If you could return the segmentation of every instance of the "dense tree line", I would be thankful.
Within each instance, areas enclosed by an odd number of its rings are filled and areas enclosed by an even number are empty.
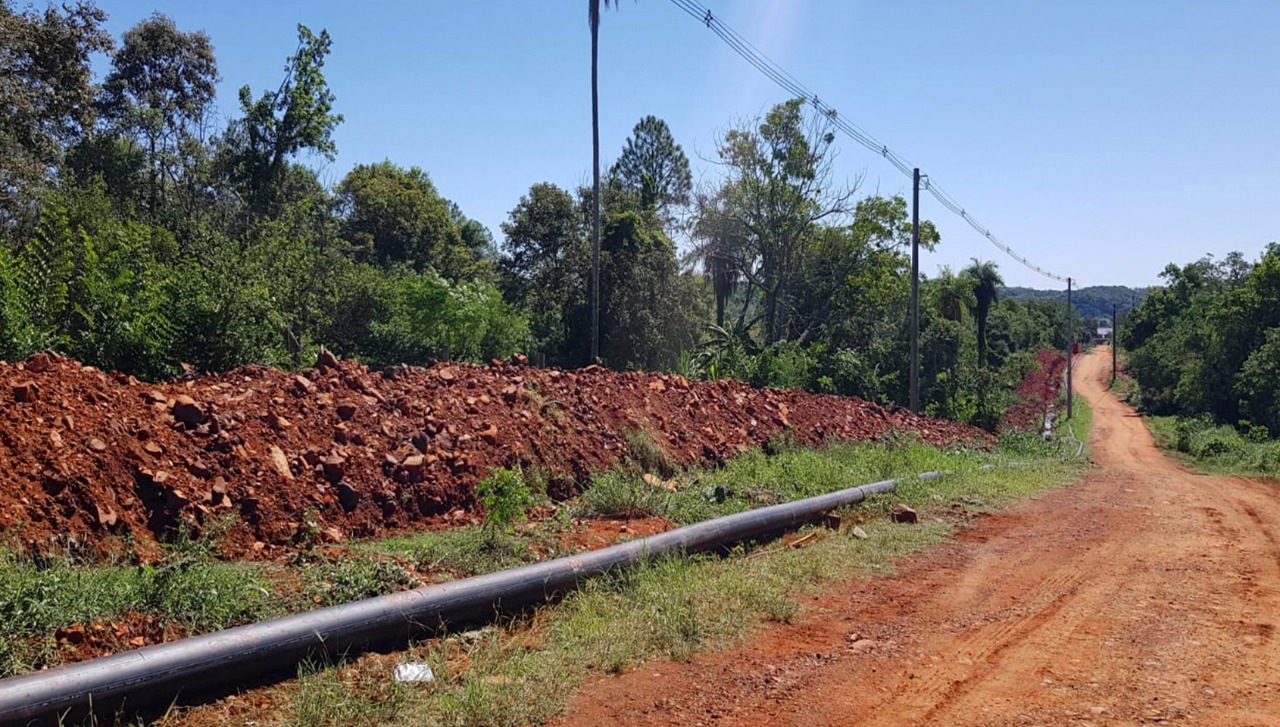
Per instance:
[[[1087,322],[1104,321],[1110,322],[1114,312],[1127,311],[1133,308],[1144,299],[1150,289],[1143,287],[1111,286],[1086,286],[1075,290],[1072,297],[1072,302],[1082,319]],[[1022,302],[1036,300],[1055,302],[1065,304],[1067,294],[1065,289],[1046,290],[1023,287],[1006,287],[1001,290],[1001,296]]]
[[[0,357],[10,359],[52,348],[99,366],[155,378],[183,369],[223,370],[247,363],[301,366],[323,345],[376,366],[449,357],[481,361],[523,350],[555,366],[590,364],[594,219],[599,212],[600,362],[621,369],[672,370],[707,378],[735,376],[759,385],[793,386],[899,404],[907,400],[909,210],[903,197],[866,196],[831,173],[835,137],[827,119],[790,100],[724,133],[716,148],[722,176],[695,190],[690,163],[667,124],[653,115],[641,119],[602,178],[598,207],[592,189],[537,182],[514,204],[498,240],[437,189],[426,171],[388,161],[355,166],[331,189],[300,159],[337,157],[333,133],[343,119],[323,71],[333,40],[302,25],[279,86],[262,92],[241,88],[235,117],[219,127],[211,111],[219,72],[212,40],[156,13],[115,39],[101,29],[106,15],[87,3],[24,11],[0,1],[0,88],[11,111],[0,123]],[[923,283],[922,398],[929,413],[991,425],[1039,347],[1066,345],[1065,308],[1048,302],[1001,300],[997,266],[978,261],[958,274],[947,269]],[[96,79],[88,61],[96,53],[109,53],[110,71]],[[935,227],[925,221],[921,239],[930,250],[941,242]]]
[[[1261,440],[1280,433],[1280,245],[1272,243],[1255,264],[1236,252],[1218,262],[1208,257],[1183,266],[1170,264],[1161,275],[1166,285],[1151,291],[1145,301],[1130,315],[1121,332],[1121,343],[1129,350],[1128,369],[1140,385],[1143,405],[1152,413],[1210,417],[1220,423],[1233,425]]]

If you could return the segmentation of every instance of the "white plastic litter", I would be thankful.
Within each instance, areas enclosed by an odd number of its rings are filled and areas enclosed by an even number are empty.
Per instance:
[[[425,663],[403,663],[396,666],[394,670],[394,677],[396,682],[429,682],[434,680],[434,674],[429,664]]]

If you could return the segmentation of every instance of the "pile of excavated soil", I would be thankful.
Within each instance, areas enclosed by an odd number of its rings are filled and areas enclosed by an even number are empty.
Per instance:
[[[490,366],[440,364],[427,368],[400,366],[380,372],[324,354],[316,367],[302,376],[261,367],[155,384],[104,372],[55,355],[40,354],[18,364],[0,363],[0,397],[5,415],[0,424],[0,530],[8,542],[38,551],[75,548],[101,553],[130,548],[144,554],[185,526],[196,533],[214,522],[225,523],[227,555],[277,554],[290,545],[318,538],[332,542],[410,527],[432,527],[458,520],[475,507],[473,485],[494,467],[538,467],[549,475],[552,497],[568,497],[593,473],[616,466],[629,455],[636,432],[646,432],[675,465],[713,464],[762,444],[782,429],[807,446],[830,440],[872,440],[893,430],[910,430],[935,446],[964,442],[986,447],[992,439],[977,429],[852,399],[781,390],[758,390],[736,381],[692,382],[677,376],[613,372],[596,367],[566,371],[495,362]]]
[[[1036,361],[1037,365],[1028,372],[1016,391],[1018,403],[1004,412],[1001,420],[1000,431],[1041,431],[1047,409],[1057,401],[1066,365],[1066,358],[1061,352],[1050,349],[1042,349],[1037,354]]]

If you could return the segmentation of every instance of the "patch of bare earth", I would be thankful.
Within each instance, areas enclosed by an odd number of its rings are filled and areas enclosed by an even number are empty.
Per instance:
[[[843,584],[816,596],[794,624],[766,627],[742,647],[698,656],[689,661],[648,663],[620,677],[596,679],[571,706],[563,725],[1109,725],[1178,724],[1223,726],[1280,724],[1280,646],[1274,638],[1280,611],[1280,494],[1274,486],[1242,478],[1205,476],[1187,470],[1159,454],[1140,419],[1106,390],[1110,353],[1104,349],[1084,358],[1076,371],[1076,388],[1095,408],[1091,446],[1096,467],[1075,487],[1054,491],[1006,514],[981,519],[952,543],[904,563],[897,576]]]

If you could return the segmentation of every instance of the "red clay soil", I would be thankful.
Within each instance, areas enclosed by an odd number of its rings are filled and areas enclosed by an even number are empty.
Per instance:
[[[153,644],[176,640],[186,636],[186,632],[170,619],[158,615],[135,612],[128,612],[117,616],[109,621],[94,622],[88,625],[78,624],[57,630],[53,636],[58,648],[57,663],[70,663],[96,658]],[[36,635],[29,640],[39,643],[46,635]]]
[[[1060,352],[1050,349],[1043,349],[1037,353],[1036,366],[1027,373],[1016,392],[1019,402],[1005,412],[1001,420],[1000,432],[1019,430],[1038,431],[1042,428],[1046,411],[1051,403],[1056,402],[1061,385],[1066,364],[1065,356]]]
[[[813,597],[793,623],[763,628],[743,646],[678,662],[650,662],[615,678],[597,678],[571,706],[560,727],[611,725],[865,726],[1046,727],[1197,725],[1208,727],[1272,727],[1280,723],[1280,535],[1280,493],[1275,484],[1190,471],[1159,453],[1142,421],[1107,390],[1109,350],[1081,358],[1075,372],[1076,388],[1095,410],[1091,444],[1095,467],[1076,486],[1057,490],[1006,513],[983,518],[952,543],[900,564],[897,576],[838,584]]]
[[[73,548],[99,553],[123,550],[125,543],[144,555],[184,524],[195,532],[215,518],[233,521],[224,546],[229,556],[270,557],[313,533],[310,520],[331,543],[405,528],[444,526],[474,506],[473,485],[494,467],[541,467],[551,475],[551,495],[566,498],[592,473],[616,466],[629,454],[628,432],[645,430],[678,465],[715,464],[765,442],[783,429],[801,443],[813,446],[829,440],[872,440],[894,430],[912,430],[930,444],[988,446],[993,440],[977,429],[848,398],[752,388],[737,381],[691,382],[678,376],[612,372],[595,366],[572,372],[496,362],[490,366],[440,364],[427,368],[401,366],[378,372],[324,354],[317,368],[299,376],[263,367],[246,367],[226,374],[149,384],[41,353],[18,364],[0,363],[0,398],[6,418],[0,425],[0,531],[9,541],[37,551]]]

